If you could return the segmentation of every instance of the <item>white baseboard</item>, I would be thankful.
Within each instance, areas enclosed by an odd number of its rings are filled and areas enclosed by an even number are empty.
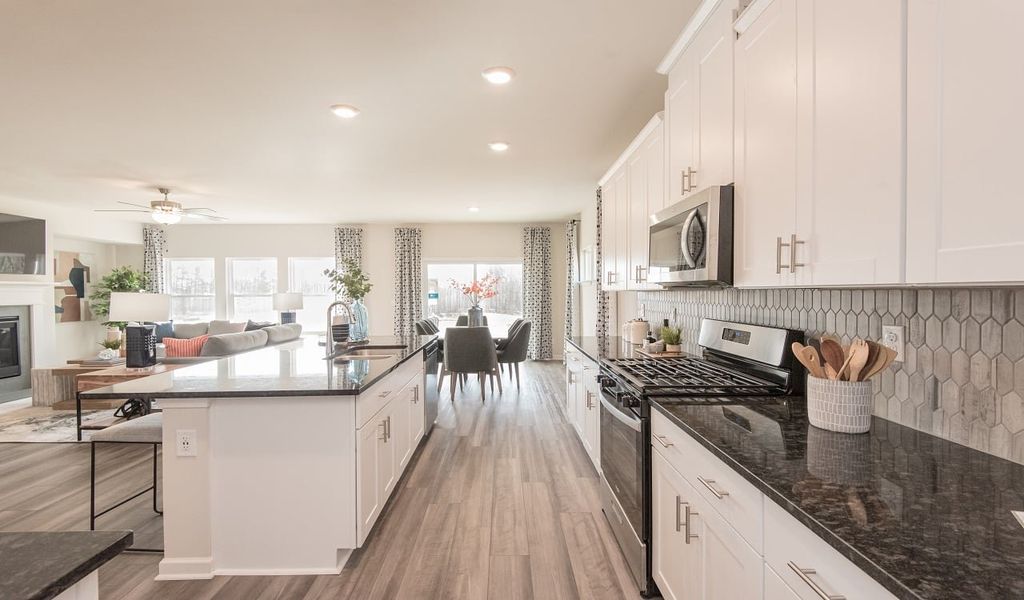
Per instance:
[[[213,562],[212,557],[199,557],[195,558],[163,558],[159,564],[159,572],[155,579],[159,581],[168,580],[187,580],[210,579],[214,577]]]

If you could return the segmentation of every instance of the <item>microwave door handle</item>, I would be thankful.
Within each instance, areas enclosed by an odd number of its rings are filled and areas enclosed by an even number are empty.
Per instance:
[[[601,403],[610,414],[632,430],[639,432],[641,431],[641,423],[639,419],[632,419],[622,413],[604,397],[602,393],[601,399]]]
[[[696,260],[691,254],[687,243],[688,233],[693,221],[697,214],[697,210],[693,210],[687,217],[682,227],[680,237],[680,245],[683,257],[688,267],[692,269],[696,268]]]

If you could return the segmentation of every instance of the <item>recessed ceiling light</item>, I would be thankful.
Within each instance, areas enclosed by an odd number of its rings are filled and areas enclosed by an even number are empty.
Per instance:
[[[480,208],[475,206],[471,207],[469,207],[468,210],[475,213],[480,211]]]
[[[482,76],[490,83],[496,85],[503,85],[508,83],[515,77],[515,71],[507,67],[496,66],[487,69],[482,72]]]
[[[506,142],[498,141],[488,143],[491,150],[495,152],[504,152],[509,149],[509,144]]]
[[[330,107],[332,112],[337,116],[346,119],[350,119],[355,117],[360,114],[360,110],[353,106],[345,104],[337,104]]]

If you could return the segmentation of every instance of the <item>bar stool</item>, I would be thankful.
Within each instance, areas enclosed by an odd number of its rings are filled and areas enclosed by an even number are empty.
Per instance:
[[[153,495],[153,511],[159,515],[163,514],[157,507],[158,484],[157,480],[158,448],[162,443],[162,413],[152,413],[94,432],[90,438],[91,452],[90,477],[90,530],[95,530],[95,523],[97,518],[151,491]],[[98,443],[139,444],[151,444],[153,448],[153,480],[150,486],[115,504],[97,513],[96,508],[96,447]],[[129,548],[128,551],[162,553],[164,549]]]

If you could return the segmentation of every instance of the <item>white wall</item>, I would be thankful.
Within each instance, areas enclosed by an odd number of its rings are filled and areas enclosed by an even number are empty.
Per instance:
[[[334,256],[333,225],[219,225],[176,225],[166,229],[167,257],[210,257],[216,260],[218,318],[227,318],[225,259],[231,257],[277,257],[279,288],[284,292],[288,279],[288,257]],[[522,255],[522,224],[506,223],[416,225],[423,229],[422,260],[520,259]],[[394,266],[394,224],[364,224],[363,263],[374,287],[366,299],[372,335],[390,335],[393,330]],[[564,223],[548,223],[552,230],[553,339],[555,356],[560,357],[563,349],[565,293],[565,246]],[[129,252],[119,252],[119,256],[128,256]]]

